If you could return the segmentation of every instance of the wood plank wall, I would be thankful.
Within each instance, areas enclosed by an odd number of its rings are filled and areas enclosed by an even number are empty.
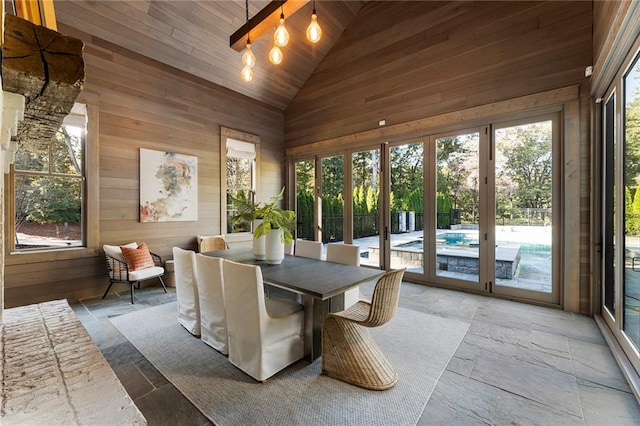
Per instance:
[[[574,85],[580,85],[579,107],[570,119],[578,123],[579,135],[572,139],[579,143],[569,151],[579,153],[579,195],[569,193],[572,205],[579,205],[580,247],[565,256],[572,256],[574,269],[563,273],[575,278],[569,286],[580,294],[570,294],[570,300],[564,300],[565,308],[591,314],[590,259],[591,242],[590,225],[590,117],[589,80],[584,77],[585,68],[592,64],[592,2],[528,1],[524,2],[367,2],[285,111],[285,149],[295,155],[310,152],[315,146],[330,150],[339,141],[350,140],[363,142],[364,135],[375,132],[382,118],[388,127],[404,123],[410,138],[413,124],[428,117],[485,106],[489,109],[498,102]],[[429,131],[421,127],[421,135]]]
[[[285,147],[289,148],[377,128],[380,118],[390,125],[584,82],[584,68],[592,63],[592,3],[551,1],[530,2],[381,2],[367,2],[285,111]]]
[[[86,84],[79,100],[98,108],[99,134],[99,245],[125,243],[130,241],[147,242],[151,250],[163,256],[171,256],[172,246],[196,249],[195,234],[220,234],[220,126],[226,127],[261,136],[260,198],[265,200],[279,191],[283,183],[283,112],[277,109],[131,52],[68,26],[60,25],[59,32],[85,40]],[[171,151],[198,157],[199,219],[195,222],[140,223],[138,219],[139,179],[139,148]],[[14,262],[8,254],[5,275],[5,304],[10,307],[59,298],[75,299],[103,293],[107,284],[105,262],[99,249],[97,255],[47,262]]]

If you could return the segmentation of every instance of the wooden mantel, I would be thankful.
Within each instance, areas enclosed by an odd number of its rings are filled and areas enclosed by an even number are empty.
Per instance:
[[[65,36],[55,31],[7,13],[5,17],[4,42],[2,46],[2,88],[6,91],[19,94],[25,97],[24,121],[19,124],[16,139],[19,147],[47,144],[53,139],[63,120],[69,113],[83,86],[84,80],[83,42],[77,39]]]

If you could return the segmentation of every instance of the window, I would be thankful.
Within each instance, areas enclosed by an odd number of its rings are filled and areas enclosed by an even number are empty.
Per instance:
[[[223,220],[222,229],[227,234],[234,234],[249,233],[253,231],[251,221],[234,221],[230,219],[239,213],[238,203],[252,203],[257,200],[257,166],[259,150],[259,137],[230,129],[222,128],[221,153],[223,167],[221,179],[223,183],[223,210],[222,214]]]
[[[86,240],[84,231],[86,166],[85,156],[86,136],[86,110],[84,105],[76,104],[51,142],[45,143],[24,144],[18,147],[12,169],[13,187],[13,206],[14,226],[12,251],[33,251],[86,246]]]

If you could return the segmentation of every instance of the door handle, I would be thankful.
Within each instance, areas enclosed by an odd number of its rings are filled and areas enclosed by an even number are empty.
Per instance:
[[[640,260],[640,258],[636,257],[632,257],[632,270],[635,272],[640,272],[636,268],[636,259]]]

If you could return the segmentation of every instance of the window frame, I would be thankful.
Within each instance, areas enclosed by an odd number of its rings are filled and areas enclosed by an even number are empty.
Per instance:
[[[227,242],[251,241],[253,237],[252,232],[227,233],[227,228],[227,173],[226,169],[227,155],[227,143],[230,140],[253,144],[255,147],[255,157],[253,171],[252,182],[254,194],[254,200],[258,201],[260,198],[260,172],[261,141],[259,136],[221,126],[220,141],[220,189],[220,234],[225,235]]]
[[[91,257],[99,254],[98,242],[99,238],[99,194],[98,187],[99,167],[98,118],[99,112],[97,107],[86,103],[77,102],[74,106],[74,114],[84,113],[85,119],[82,189],[83,194],[82,209],[82,244],[78,246],[22,250],[15,250],[15,177],[14,164],[11,164],[10,172],[5,175],[5,188],[4,201],[6,206],[5,213],[5,229],[6,265],[28,264],[47,261],[62,260],[83,257]]]

